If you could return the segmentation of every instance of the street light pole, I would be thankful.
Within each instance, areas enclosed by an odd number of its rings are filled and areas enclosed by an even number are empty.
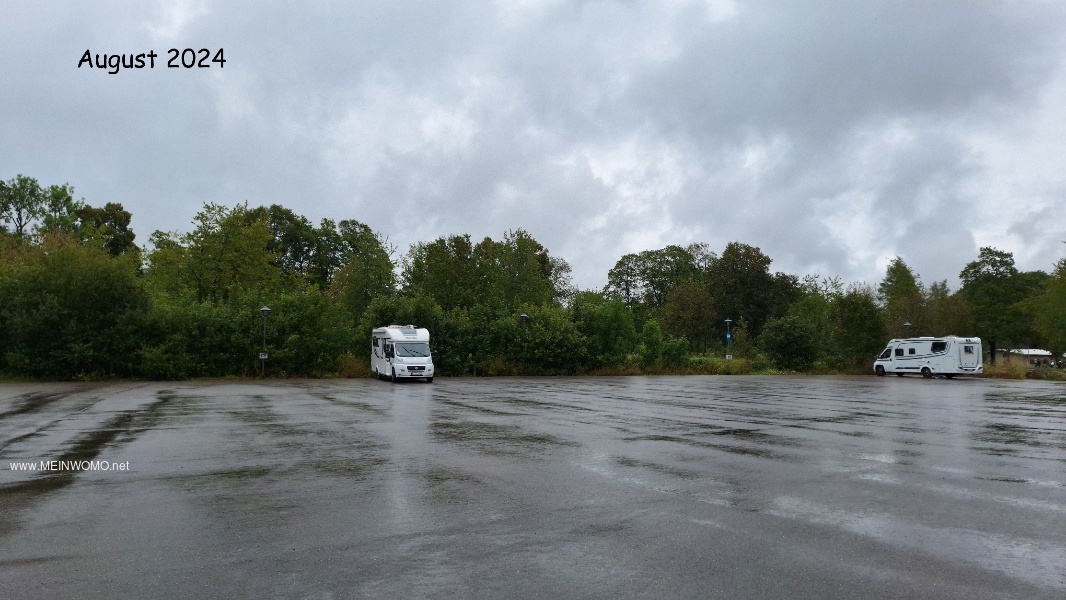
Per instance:
[[[259,356],[261,363],[261,377],[265,378],[265,361],[268,357],[266,350],[266,320],[267,316],[271,311],[271,309],[264,305],[259,310],[262,316],[263,327],[262,328],[262,350]]]
[[[525,362],[527,354],[527,337],[526,330],[528,321],[530,317],[525,313],[520,314],[520,318],[522,325],[522,348],[521,352],[522,356],[522,361]]]
[[[903,324],[905,328],[906,333],[906,337],[910,338],[910,330],[912,326],[912,324],[908,321]]]
[[[732,357],[730,349],[731,339],[732,339],[731,332],[731,326],[732,320],[728,318],[724,321],[727,327],[726,342],[727,342],[726,349],[726,360],[731,360]]]

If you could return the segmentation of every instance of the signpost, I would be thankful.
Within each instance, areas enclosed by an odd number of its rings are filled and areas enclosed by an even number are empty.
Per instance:
[[[726,360],[731,360],[732,356],[730,351],[730,347],[732,338],[731,331],[731,326],[732,320],[728,318],[724,321],[727,327],[726,340]]]

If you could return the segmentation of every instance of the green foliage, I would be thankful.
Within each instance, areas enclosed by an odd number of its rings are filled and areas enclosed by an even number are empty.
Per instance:
[[[887,268],[885,277],[878,287],[878,298],[884,311],[886,325],[889,335],[893,338],[900,338],[933,335],[925,321],[925,291],[920,279],[898,255],[892,260]],[[912,324],[909,329],[904,323]]]
[[[76,210],[75,215],[78,221],[78,228],[83,240],[98,239],[113,257],[136,248],[133,243],[136,236],[129,228],[132,216],[120,203],[108,203],[102,208],[97,208],[83,204]]]
[[[670,337],[685,337],[689,339],[696,350],[705,351],[714,340],[724,339],[725,331],[724,321],[718,320],[719,312],[714,305],[714,298],[707,289],[706,285],[695,281],[679,283],[667,294],[665,302],[659,312],[659,320],[666,335]]]
[[[215,204],[206,204],[203,210],[195,216],[196,228],[190,233],[181,235],[156,231],[152,237],[153,250],[148,256],[147,278],[154,292],[170,295],[190,294],[196,301],[226,302],[238,294],[252,290],[265,294],[276,293],[292,281],[276,263],[275,256],[269,246],[273,239],[267,220],[260,219],[249,222],[247,206],[240,205],[231,209]]]
[[[1034,316],[1036,329],[1051,351],[1057,356],[1061,356],[1066,350],[1066,259],[1061,259],[1055,264],[1055,269],[1051,277],[1044,281],[1039,292],[1033,295],[1023,304],[1023,308],[1030,314]]]
[[[661,249],[624,255],[608,273],[608,283],[604,290],[605,296],[612,299],[620,299],[630,311],[639,306],[641,314],[647,314],[664,305],[671,290],[683,283],[701,280],[701,268],[697,260],[708,260],[705,246],[695,245],[685,248],[674,244]]]
[[[627,310],[622,299],[606,299],[600,294],[593,292],[583,292],[574,298],[572,314],[576,329],[584,339],[587,346],[587,366],[592,368],[622,361],[637,348],[639,341],[632,311]]]
[[[972,308],[978,336],[987,342],[993,363],[996,357],[996,349],[1000,344],[1036,341],[1030,318],[1025,312],[1021,303],[1028,297],[1038,293],[1041,281],[1048,277],[1042,273],[1021,274],[1015,268],[1013,254],[990,247],[982,247],[977,261],[967,264],[960,274],[962,285],[961,293]]]
[[[473,246],[469,235],[442,237],[432,242],[415,244],[403,262],[403,286],[405,294],[433,297],[445,311],[470,309],[476,306],[487,306],[498,312],[512,312],[522,305],[550,303],[565,295],[565,290],[556,287],[566,283],[569,266],[559,259],[555,259],[524,230],[508,231],[500,242],[487,238]]]
[[[784,313],[788,307],[799,295],[799,286],[796,277],[781,273],[771,274],[768,267],[773,261],[758,248],[737,242],[730,242],[720,257],[710,261],[706,274],[707,286],[717,313],[716,321],[723,322],[727,317],[738,323],[743,321],[753,337],[757,337],[767,319]]]
[[[45,194],[36,179],[19,175],[0,186],[0,222],[12,224],[15,236],[21,237],[27,234],[30,223],[43,213],[46,200]]]
[[[15,374],[66,380],[76,376],[100,376],[129,375],[134,372],[136,328],[147,311],[147,296],[137,275],[138,264],[131,260],[114,258],[96,247],[84,245],[67,236],[56,234],[45,238],[41,245],[6,245],[0,267],[0,369]]]
[[[499,320],[492,327],[502,335],[497,339],[501,347],[509,345],[512,349],[508,357],[518,364],[521,373],[543,375],[573,373],[576,365],[584,364],[585,341],[576,328],[565,308],[548,304],[523,307],[523,314],[528,316],[524,323],[518,315],[510,315]]]
[[[318,226],[278,204],[254,209],[205,204],[188,234],[155,232],[144,264],[129,227],[132,215],[115,202],[98,209],[75,199],[70,185],[43,187],[21,175],[0,183],[0,221],[0,259],[0,371],[10,375],[52,378],[138,376],[160,379],[258,375],[260,350],[268,352],[267,376],[366,376],[371,329],[387,324],[412,324],[430,329],[440,375],[615,373],[743,373],[772,371],[770,360],[780,369],[825,372],[865,369],[890,336],[978,334],[991,342],[1045,343],[1057,353],[1066,350],[1066,261],[1059,261],[1054,275],[1017,272],[1011,254],[988,248],[962,271],[963,289],[953,294],[944,281],[926,287],[900,257],[891,261],[876,294],[864,285],[845,288],[837,278],[797,277],[770,271],[771,259],[755,247],[733,241],[717,256],[701,243],[623,255],[611,270],[603,292],[575,292],[570,281],[570,266],[520,229],[474,244],[469,235],[443,237],[413,246],[402,261],[402,285],[397,289],[393,249],[385,238],[357,220],[322,220]],[[733,321],[732,361],[724,359],[724,319]],[[258,308],[265,305],[272,309],[265,321]]]
[[[40,221],[37,226],[38,233],[64,232],[71,235],[77,230],[78,220],[78,212],[85,206],[83,202],[75,200],[73,196],[73,188],[68,184],[53,185],[43,191],[44,195],[41,210],[39,215]]]
[[[929,287],[925,301],[926,313],[925,317],[930,334],[939,336],[950,335],[970,336],[975,335],[976,327],[972,308],[960,292],[952,293],[948,288],[946,281],[935,282]]]
[[[688,361],[688,357],[690,350],[690,345],[688,339],[684,337],[675,337],[664,342],[662,353],[662,359],[664,364],[674,366],[683,365]]]
[[[798,316],[789,315],[782,317],[774,318],[767,322],[759,341],[759,347],[782,369],[799,371],[809,368],[817,359],[819,352],[818,333],[813,324]]]
[[[335,250],[336,254],[336,262],[340,267],[332,278],[333,293],[337,296],[349,314],[355,319],[360,319],[374,298],[391,294],[394,290],[396,283],[393,263],[386,245],[386,241],[364,224],[353,220],[345,220],[340,222],[336,238],[339,243]],[[324,220],[323,230],[329,223]]]
[[[831,360],[840,366],[854,368],[864,367],[871,364],[889,338],[882,314],[878,307],[872,290],[864,286],[852,286],[834,302],[831,311],[831,319],[833,330],[831,342],[834,351]]]
[[[640,334],[641,340],[640,350],[642,363],[646,365],[656,365],[662,362],[665,342],[664,341],[662,331],[656,320],[649,320],[644,326]]]

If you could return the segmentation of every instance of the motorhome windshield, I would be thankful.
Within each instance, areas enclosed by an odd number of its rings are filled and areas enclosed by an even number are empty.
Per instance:
[[[424,342],[398,342],[394,344],[396,357],[427,357],[430,355],[429,344]]]

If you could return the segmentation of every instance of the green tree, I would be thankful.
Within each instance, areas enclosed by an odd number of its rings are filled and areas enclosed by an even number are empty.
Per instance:
[[[231,208],[209,203],[195,216],[196,228],[187,234],[155,232],[152,237],[153,250],[148,256],[147,276],[154,290],[169,294],[189,294],[197,301],[227,301],[239,294],[254,290],[260,292],[277,291],[291,284],[292,280],[277,264],[269,245],[273,238],[268,224],[264,218],[248,222],[246,204]]]
[[[574,297],[571,316],[577,331],[587,343],[587,356],[589,368],[620,363],[624,361],[628,355],[636,350],[640,341],[632,312],[627,309],[623,301],[619,298],[608,299],[598,292],[583,292]]]
[[[770,274],[769,267],[772,260],[756,247],[737,242],[730,242],[719,258],[711,261],[706,273],[708,291],[713,298],[717,314],[716,321],[723,322],[727,317],[738,323],[743,321],[752,336],[758,337],[764,324],[769,318],[784,314],[787,309],[799,296],[799,284],[794,276],[782,273]]]
[[[469,235],[440,237],[432,242],[422,242],[414,244],[403,261],[402,280],[405,295],[431,297],[447,312],[458,308],[469,309],[477,304],[482,290],[474,248]]]
[[[1036,328],[1048,347],[1056,357],[1061,357],[1066,350],[1066,259],[1060,259],[1056,264],[1052,276],[1043,282],[1041,291],[1023,302],[1025,309],[1035,317],[1035,324]]]
[[[137,247],[133,243],[137,235],[129,228],[132,216],[120,203],[108,203],[102,208],[83,205],[76,210],[75,215],[78,221],[78,229],[83,238],[99,238],[107,250],[112,256],[117,256]]]
[[[929,333],[938,336],[949,335],[970,336],[974,335],[975,328],[972,308],[960,292],[950,292],[946,280],[930,284],[926,296],[926,315]]]
[[[355,220],[345,220],[340,222],[337,237],[337,262],[340,266],[333,278],[333,291],[354,319],[359,319],[375,297],[391,295],[396,285],[394,267],[387,244],[387,240],[372,231],[367,225]]]
[[[270,239],[267,244],[267,250],[274,255],[274,265],[300,278],[308,274],[313,262],[317,244],[317,231],[308,219],[278,204],[274,204],[268,207],[259,207],[244,211],[242,216],[246,227],[253,228],[260,222],[265,222],[270,230]]]
[[[886,275],[878,287],[878,298],[884,311],[886,327],[893,338],[928,335],[925,313],[925,290],[918,275],[914,273],[901,257],[897,256],[890,263],[886,269]],[[904,323],[910,323],[911,327],[907,328]]]
[[[662,362],[665,343],[662,331],[656,320],[652,319],[645,323],[640,335],[641,342],[640,351],[643,364],[651,366],[656,365]]]
[[[713,254],[707,252],[705,245],[695,244],[688,247],[673,245],[660,249],[624,255],[608,273],[608,285],[603,289],[606,296],[622,300],[628,308],[635,311],[640,322],[665,304],[670,291],[681,284],[700,280],[702,275],[699,261],[707,262],[713,258]]]
[[[679,283],[667,295],[665,303],[659,312],[659,319],[664,334],[671,338],[686,337],[695,349],[702,352],[706,351],[712,342],[723,338],[725,331],[724,321],[718,321],[719,315],[714,304],[714,299],[704,284],[694,281]]]
[[[544,305],[552,302],[560,295],[554,286],[553,271],[559,263],[552,261],[547,250],[526,232],[520,229],[506,232],[502,240],[498,242],[486,238],[473,250],[478,272],[485,294],[480,301],[484,303],[494,302],[504,309],[512,312],[521,305]]]
[[[785,316],[772,318],[766,323],[758,342],[759,348],[764,352],[781,368],[789,370],[803,370],[809,368],[817,358],[819,352],[818,333],[813,324],[798,316],[787,315]]]
[[[91,376],[131,375],[134,371],[138,324],[148,309],[148,300],[137,272],[139,264],[135,257],[113,258],[100,248],[84,244],[65,234],[47,235],[41,244],[8,248],[0,265],[0,361],[3,369],[18,375],[64,379],[78,375]]]
[[[990,360],[994,363],[998,344],[1025,342],[1027,337],[1032,335],[1028,330],[1029,321],[1019,305],[1030,293],[1035,293],[1040,277],[1035,274],[1023,278],[1015,267],[1013,254],[991,247],[981,247],[978,260],[967,264],[960,274],[962,282],[961,294],[972,308],[978,336],[987,342],[991,355]]]
[[[46,194],[36,179],[19,174],[0,188],[0,222],[13,224],[14,234],[18,237],[22,237],[28,233],[28,229],[31,223],[42,215],[45,209],[47,198]]]
[[[53,185],[42,191],[44,197],[36,229],[39,234],[61,231],[73,234],[78,227],[78,211],[85,206],[83,201],[75,200],[73,195],[74,189],[68,184]]]
[[[437,300],[446,312],[458,309],[468,310],[478,306],[489,306],[500,315],[514,313],[518,306],[530,304],[539,305],[554,302],[566,293],[556,285],[565,281],[569,266],[552,256],[524,230],[508,231],[500,242],[486,238],[474,247],[468,235],[443,237],[432,242],[415,244],[403,262],[403,289],[405,294],[429,296]]]
[[[833,325],[833,346],[842,365],[854,368],[868,368],[890,337],[884,323],[882,312],[879,308],[873,290],[864,285],[851,285],[847,291],[833,302],[831,313],[831,321]]]

